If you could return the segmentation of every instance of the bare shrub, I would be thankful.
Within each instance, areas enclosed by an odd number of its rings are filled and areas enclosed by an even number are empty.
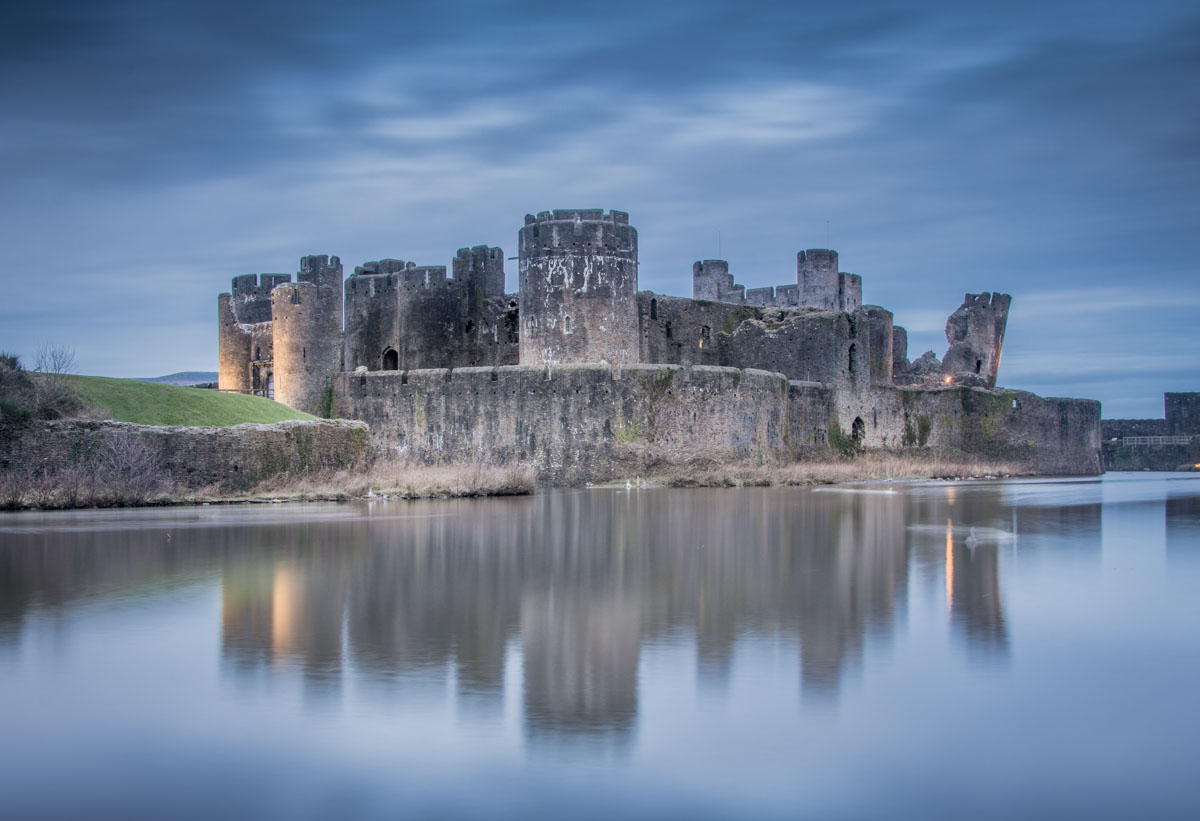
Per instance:
[[[156,451],[135,435],[115,435],[107,439],[96,455],[94,477],[99,488],[97,502],[118,505],[142,505],[170,490],[169,477]]]
[[[48,343],[42,343],[39,347],[35,357],[35,370],[43,374],[56,375],[63,375],[73,373],[76,367],[76,356],[74,348],[66,345],[52,345]]]
[[[83,404],[66,377],[75,370],[76,360],[74,349],[68,346],[44,344],[39,347],[35,359],[35,372],[39,375],[34,383],[36,388],[36,406],[35,415],[42,419],[55,419],[69,416],[82,409]]]
[[[14,468],[0,472],[0,510],[17,510],[24,506],[28,488],[32,479],[32,472],[27,468]]]
[[[53,501],[43,507],[75,508],[93,506],[97,500],[97,472],[94,464],[76,462],[46,475],[46,482],[52,486]]]

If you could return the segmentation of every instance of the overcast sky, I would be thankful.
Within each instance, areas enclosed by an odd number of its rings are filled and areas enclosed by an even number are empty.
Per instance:
[[[864,277],[864,301],[885,306],[910,330],[910,355],[945,350],[944,321],[967,291],[999,290],[1014,296],[999,381],[1041,394],[1101,398],[1106,416],[1162,416],[1162,391],[1200,390],[1200,11],[1195,2],[796,2],[406,2],[20,0],[7,4],[0,36],[0,210],[5,256],[0,346],[30,359],[41,341],[75,346],[81,372],[129,377],[217,368],[216,296],[237,273],[295,272],[304,253],[337,253],[348,267],[386,256],[447,265],[458,247],[487,243],[513,254],[525,212],[595,206],[626,210],[640,233],[641,288],[690,296],[692,261],[721,256],[747,287],[795,282],[795,251],[832,245],[844,269]],[[516,262],[509,262],[508,289],[516,288]]]

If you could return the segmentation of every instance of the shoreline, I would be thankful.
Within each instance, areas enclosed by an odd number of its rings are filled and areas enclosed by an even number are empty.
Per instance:
[[[532,495],[538,491],[537,474],[530,466],[494,466],[479,462],[426,466],[399,460],[384,460],[365,468],[352,468],[293,477],[284,475],[261,483],[247,491],[231,491],[217,488],[177,491],[172,488],[125,498],[104,497],[100,488],[64,484],[79,479],[74,475],[36,477],[39,487],[22,489],[11,484],[0,502],[0,511],[34,511],[217,505],[479,498]],[[643,474],[583,485],[591,488],[620,487],[657,488],[809,487],[874,482],[937,480],[958,481],[1028,477],[1041,475],[1027,466],[1013,463],[914,457],[869,453],[847,460],[802,461],[784,465],[660,466]]]

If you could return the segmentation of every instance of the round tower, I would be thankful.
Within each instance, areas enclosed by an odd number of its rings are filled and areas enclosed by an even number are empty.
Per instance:
[[[527,216],[519,235],[520,328],[520,364],[552,364],[593,362],[636,363],[639,357],[637,306],[637,234],[624,212],[595,210],[558,210]]]
[[[219,349],[218,364],[218,386],[220,390],[227,391],[249,392],[251,388],[250,375],[251,349],[251,335],[241,328],[232,308],[232,294],[223,292],[218,298],[218,345]]]
[[[333,374],[341,370],[342,342],[342,267],[338,257],[310,256],[302,259],[298,282],[279,285],[271,293],[275,399],[294,408],[317,415],[331,415],[327,396]]]
[[[801,306],[819,308],[823,310],[843,310],[839,296],[838,255],[836,251],[825,249],[809,249],[797,253],[797,280],[800,292],[799,302]]]

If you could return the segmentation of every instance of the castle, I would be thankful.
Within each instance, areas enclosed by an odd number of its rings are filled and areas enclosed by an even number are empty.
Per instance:
[[[367,420],[380,444],[429,460],[476,456],[533,461],[551,479],[570,481],[609,474],[635,444],[662,453],[758,460],[789,458],[821,448],[934,446],[1034,461],[1047,472],[1092,472],[1098,468],[1099,404],[1085,400],[1052,400],[995,388],[1010,300],[1004,294],[969,294],[947,322],[948,351],[940,361],[931,354],[909,361],[906,331],[881,307],[862,304],[862,279],[839,270],[838,253],[823,248],[798,252],[795,284],[749,289],[736,283],[725,260],[695,262],[692,299],[638,291],[638,235],[625,212],[596,210],[549,210],[526,217],[518,236],[519,293],[504,294],[504,252],[488,245],[458,250],[451,269],[391,259],[365,263],[344,279],[338,257],[304,256],[298,275],[266,274],[235,277],[230,293],[219,295],[220,389],[260,393],[310,413]]]

